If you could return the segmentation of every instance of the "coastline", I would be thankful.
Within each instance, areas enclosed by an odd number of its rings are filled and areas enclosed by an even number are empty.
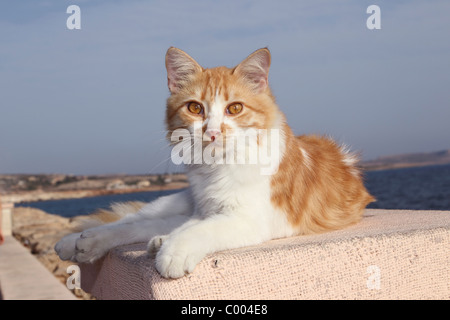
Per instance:
[[[449,162],[435,163],[437,162],[431,162],[429,163],[402,163],[386,165],[365,165],[361,166],[361,169],[366,172],[375,171],[392,170],[399,169],[414,168],[418,168],[432,166],[437,166],[446,165],[450,164]]]
[[[110,190],[106,189],[92,189],[70,190],[59,191],[53,190],[41,190],[25,191],[6,193],[1,196],[3,202],[21,203],[26,202],[31,202],[52,200],[73,199],[109,195],[154,191],[175,190],[185,188],[188,186],[188,182],[174,182],[164,185],[156,185],[143,188],[135,188],[113,189]]]
[[[361,162],[360,165],[361,168],[366,171],[377,171],[382,170],[397,169],[419,167],[431,166],[436,165],[443,165],[450,164],[450,149],[444,150],[432,152],[414,153],[393,155],[380,157],[376,159]]]

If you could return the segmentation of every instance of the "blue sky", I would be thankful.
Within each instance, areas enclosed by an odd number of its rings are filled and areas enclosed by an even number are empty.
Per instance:
[[[295,134],[327,134],[361,153],[365,160],[388,154],[431,151],[450,148],[450,43],[448,39],[450,27],[450,2],[446,1],[268,1],[264,0],[216,1],[209,0],[193,1],[100,1],[23,0],[0,2],[0,173],[67,173],[82,174],[175,172],[183,170],[170,162],[163,121],[167,90],[164,57],[167,47],[176,46],[186,51],[205,67],[221,65],[234,66],[256,49],[267,46],[273,53],[269,81],[278,102]],[[67,7],[73,3],[81,7],[81,30],[67,30]],[[381,8],[381,30],[368,30],[366,9],[373,3]]]

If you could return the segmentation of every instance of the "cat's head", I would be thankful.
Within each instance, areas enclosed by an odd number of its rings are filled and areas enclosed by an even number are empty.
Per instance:
[[[169,138],[173,142],[173,132],[180,129],[187,130],[193,135],[201,135],[203,148],[209,145],[221,146],[231,137],[235,138],[237,133],[250,129],[259,130],[272,129],[279,116],[279,111],[268,84],[268,75],[271,59],[270,53],[267,48],[259,49],[250,55],[234,68],[220,67],[206,69],[200,66],[195,60],[182,50],[172,47],[166,53],[166,64],[168,80],[168,86],[171,94],[167,101],[166,120]]]

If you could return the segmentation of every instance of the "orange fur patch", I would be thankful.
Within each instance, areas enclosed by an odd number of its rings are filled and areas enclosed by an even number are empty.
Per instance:
[[[286,123],[284,130],[286,141],[286,152],[280,164],[278,172],[271,179],[271,202],[285,213],[290,223],[297,228],[298,232],[302,234],[316,233],[345,227],[359,221],[367,204],[375,200],[364,187],[361,176],[355,167],[347,165],[344,160],[344,156],[336,143],[327,138],[315,136],[301,136],[296,138]]]

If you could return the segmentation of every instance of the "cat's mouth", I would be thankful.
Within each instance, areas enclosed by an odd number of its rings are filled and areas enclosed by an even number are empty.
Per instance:
[[[216,148],[223,148],[225,141],[225,139],[219,137],[215,137],[208,140],[203,140],[203,147],[207,147],[208,146]]]

